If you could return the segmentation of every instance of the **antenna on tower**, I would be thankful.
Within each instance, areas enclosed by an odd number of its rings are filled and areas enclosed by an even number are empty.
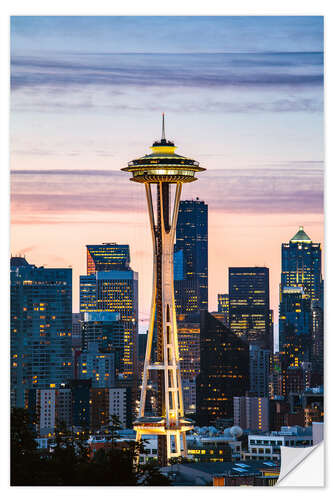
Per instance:
[[[163,112],[162,115],[162,137],[161,139],[163,140],[161,141],[166,140],[165,137],[165,116]]]

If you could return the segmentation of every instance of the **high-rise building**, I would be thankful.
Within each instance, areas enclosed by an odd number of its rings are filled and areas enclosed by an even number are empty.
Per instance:
[[[311,359],[313,366],[313,370],[317,373],[323,378],[324,351],[324,340],[323,336],[324,330],[324,318],[323,309],[320,307],[312,305],[311,307],[312,311],[312,346]],[[323,383],[322,381],[320,385]]]
[[[291,240],[287,243],[282,243],[281,293],[285,287],[301,287],[307,297],[316,302],[320,302],[322,289],[321,262],[321,247],[320,243],[313,243],[310,237],[304,231],[303,226],[300,226],[299,230]]]
[[[200,323],[192,323],[178,322],[178,341],[180,361],[180,369],[182,382],[184,409],[185,413],[191,413],[195,412],[196,406],[196,378],[200,370]]]
[[[128,428],[132,425],[131,414],[131,392],[130,388],[120,387],[109,388],[109,415],[116,415],[119,419],[121,423],[124,428]]]
[[[116,374],[117,378],[122,372],[124,353],[124,325],[120,318],[120,313],[106,311],[108,312],[88,312],[82,313],[83,317],[82,324],[82,336],[81,349],[86,352],[89,343],[97,344],[99,352],[113,352],[115,357],[114,361],[115,363]]]
[[[226,314],[227,317],[229,314],[229,295],[225,293],[223,294],[218,294],[218,312],[221,313]]]
[[[321,243],[313,243],[310,237],[305,232],[301,225],[299,230],[289,242],[282,244],[282,262],[280,292],[279,325],[279,349],[283,354],[288,365],[292,367],[299,367],[302,362],[312,362],[312,369],[322,381],[323,367],[323,282],[321,272]]]
[[[196,401],[197,410],[196,415],[196,423],[201,426],[213,425],[218,419],[233,419],[233,396],[244,396],[249,389],[249,348],[248,344],[207,311],[202,311],[201,315],[200,332],[200,372],[196,379],[196,386],[197,390]]]
[[[100,351],[96,343],[89,342],[86,350],[83,351],[78,358],[78,369],[77,371],[79,379],[91,379],[93,388],[111,387],[115,384],[116,374],[116,355],[115,351]]]
[[[184,314],[190,320],[202,310],[208,310],[208,205],[197,198],[196,200],[188,200],[180,201],[179,211],[176,232],[176,242],[174,247],[176,258],[175,288],[176,314]]]
[[[231,267],[229,270],[229,327],[235,334],[248,340],[249,343],[254,343],[266,348],[270,346],[270,319],[269,296],[269,269],[265,267]]]
[[[94,274],[86,276],[80,276],[80,311],[90,313],[118,313],[121,325],[115,323],[114,319],[100,316],[87,316],[88,321],[84,323],[83,330],[83,338],[85,338],[87,328],[90,332],[96,327],[102,331],[109,330],[110,334],[102,335],[110,338],[111,336],[117,348],[121,348],[123,353],[120,363],[120,371],[119,376],[129,379],[136,379],[137,349],[138,321],[138,274],[129,268],[125,270],[98,271]],[[99,326],[90,324],[90,318],[94,324],[99,322],[104,324]],[[105,324],[111,320],[109,327]]]
[[[72,321],[72,269],[37,267],[29,264],[24,258],[13,257],[11,261],[11,393],[11,405],[17,407],[24,407],[24,391],[31,388],[42,389],[57,388],[72,377],[72,343],[71,339]]]
[[[81,345],[82,326],[83,318],[83,313],[73,313],[72,316],[72,343],[73,347],[80,347]]]
[[[269,431],[269,399],[266,397],[255,397],[243,396],[241,397],[234,397],[233,401],[234,407],[234,425],[241,427],[243,429],[247,429],[253,431]]]
[[[71,391],[69,388],[51,389],[30,389],[25,392],[25,407],[29,412],[35,425],[35,429],[37,433],[38,437],[50,437],[56,429],[65,426],[68,430],[72,424],[72,400]]]
[[[305,293],[302,287],[288,287],[284,286],[280,295],[279,338],[280,352],[283,352],[288,361],[288,365],[295,366],[299,366],[302,361],[311,361],[312,327],[312,318],[311,301]]]
[[[251,396],[261,397],[261,398],[269,396],[269,385],[270,363],[270,359],[271,351],[267,349],[263,349],[256,345],[249,345],[250,363],[250,390]]]
[[[104,243],[100,245],[87,245],[87,275],[95,274],[98,271],[124,270],[129,269],[130,259],[130,255],[129,244],[122,245],[115,243]]]

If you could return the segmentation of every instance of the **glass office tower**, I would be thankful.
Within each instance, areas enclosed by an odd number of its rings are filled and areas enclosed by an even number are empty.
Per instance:
[[[193,319],[193,315],[198,314],[199,310],[208,310],[208,205],[197,198],[196,200],[185,200],[180,202],[176,233],[175,251],[177,268],[178,274],[175,273],[175,292],[176,310],[177,314],[186,315],[187,319]],[[182,269],[182,279],[176,279],[180,274],[179,269]]]
[[[229,327],[237,335],[246,339],[250,342],[268,348],[271,342],[270,335],[270,317],[269,294],[269,269],[265,267],[231,267],[229,270]]]
[[[291,240],[287,243],[282,243],[282,249],[281,293],[284,287],[302,287],[305,294],[316,303],[321,302],[322,281],[321,270],[321,247],[320,243],[313,243],[310,237],[304,231],[303,226],[300,226],[299,230]]]
[[[119,377],[127,379],[136,377],[137,355],[138,315],[138,273],[132,270],[129,266],[130,263],[129,258],[130,254],[128,245],[119,245],[119,251],[116,244],[107,244],[108,248],[112,248],[114,259],[113,263],[114,267],[112,270],[100,271],[80,277],[80,312],[112,312],[119,313],[119,319],[123,327],[121,346],[118,344],[117,348],[121,348],[123,355],[120,365]],[[95,266],[97,267],[105,265],[101,262],[101,258],[95,256]],[[92,247],[96,248],[99,245],[87,245],[87,251],[90,252]]]
[[[58,388],[61,383],[66,383],[72,376],[72,343],[71,339],[72,317],[72,268],[51,268],[37,267],[28,263],[24,258],[14,257],[11,260],[10,276],[11,292],[11,405],[17,407],[24,407],[25,391],[33,388],[38,389]]]

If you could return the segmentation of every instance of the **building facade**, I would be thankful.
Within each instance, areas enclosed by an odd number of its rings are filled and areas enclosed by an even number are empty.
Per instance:
[[[176,242],[174,248],[176,258],[174,263],[175,271],[175,297],[177,314],[184,314],[188,320],[192,320],[201,310],[208,310],[208,205],[197,198],[196,200],[184,200],[180,202],[176,232]]]
[[[72,269],[37,267],[29,264],[25,259],[13,257],[11,261],[10,281],[11,289],[11,405],[17,407],[24,407],[24,391],[31,388],[46,389],[58,387],[70,379],[72,374],[72,342],[71,338],[72,324]]]
[[[196,424],[202,426],[213,425],[218,419],[233,419],[233,396],[244,396],[249,389],[249,345],[236,335],[227,327],[206,311],[202,311],[201,315],[200,332],[200,372],[196,379]]]
[[[130,259],[130,255],[129,244],[122,245],[115,243],[105,243],[98,245],[87,245],[87,275],[95,274],[98,271],[124,270],[129,269]]]
[[[178,322],[178,342],[180,361],[180,369],[182,382],[184,409],[185,413],[194,413],[196,408],[196,378],[200,370],[200,323],[196,323]]]
[[[316,303],[321,303],[322,286],[321,263],[321,247],[320,243],[313,243],[310,237],[304,231],[303,226],[300,226],[299,230],[289,242],[282,244],[281,253],[282,264],[281,277],[281,292],[286,287],[299,287],[303,288],[304,294]]]
[[[250,363],[250,391],[251,395],[258,397],[269,397],[269,387],[270,365],[270,361],[271,351],[267,349],[263,349],[256,345],[249,345]]]
[[[234,425],[241,427],[243,429],[248,429],[252,431],[269,431],[269,399],[266,397],[254,397],[244,396],[242,397],[234,397]]]
[[[269,269],[265,267],[231,267],[229,270],[229,327],[235,334],[248,340],[249,343],[253,343],[265,348],[269,347],[271,343],[270,334],[271,334],[270,321],[269,292]]]
[[[94,313],[103,313],[107,312],[118,313],[122,329],[115,325],[111,328],[118,337],[117,342],[123,353],[120,363],[120,371],[119,376],[133,380],[136,376],[137,355],[138,315],[138,274],[130,269],[127,270],[98,271],[94,274],[84,276],[80,276],[80,308],[81,312]]]
[[[312,316],[311,301],[305,293],[302,287],[293,287],[283,287],[280,297],[279,336],[279,346],[280,352],[284,352],[290,366],[299,366],[302,361],[311,361],[312,343]]]

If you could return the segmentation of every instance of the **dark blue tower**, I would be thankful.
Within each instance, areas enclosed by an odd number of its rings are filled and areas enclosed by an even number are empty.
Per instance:
[[[197,198],[196,200],[185,200],[180,202],[179,212],[176,233],[175,255],[178,256],[176,260],[178,267],[182,269],[182,279],[177,279],[177,275],[175,272],[175,290],[176,308],[177,314],[185,315],[187,319],[192,318],[196,315],[198,316],[199,310],[208,310],[208,205]],[[179,258],[182,258],[182,265],[179,264]]]

